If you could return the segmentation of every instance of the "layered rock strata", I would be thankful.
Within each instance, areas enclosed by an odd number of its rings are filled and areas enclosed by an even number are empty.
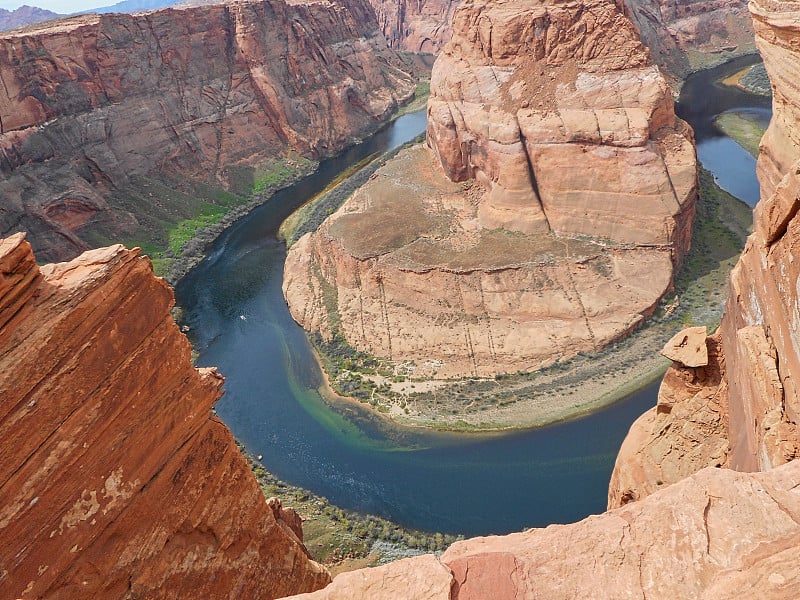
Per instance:
[[[435,62],[428,111],[428,155],[420,148],[409,150],[386,165],[314,234],[292,247],[285,271],[284,292],[296,321],[328,338],[340,335],[355,347],[406,364],[417,377],[483,376],[534,369],[583,350],[595,350],[637,327],[671,285],[673,268],[681,263],[690,243],[696,191],[696,162],[689,126],[675,117],[669,88],[656,67],[652,67],[632,25],[612,2],[591,3],[532,1],[465,2],[455,13],[453,37]]]
[[[735,55],[754,51],[752,23],[745,0],[625,0],[619,4],[637,27],[642,41],[652,51],[652,60],[665,71],[678,79],[685,77],[692,71]],[[391,47],[416,52],[429,52],[438,53],[449,40],[452,31],[451,24],[454,13],[464,0],[420,0],[412,2],[405,0],[370,0],[378,16],[379,23]]]
[[[175,598],[179,597],[268,598],[317,589],[331,580],[326,570],[308,558],[294,512],[276,503],[268,504],[227,428],[210,411],[221,392],[222,378],[213,370],[192,368],[190,346],[169,315],[174,296],[166,284],[153,276],[149,260],[119,246],[87,252],[71,262],[37,267],[29,244],[19,234],[0,241],[0,481],[0,597],[7,598]]]
[[[467,600],[539,598],[571,600],[575,598],[693,598],[713,600],[752,597],[771,599],[794,598],[800,593],[800,573],[795,562],[800,546],[800,462],[795,462],[766,473],[746,474],[711,467],[642,501],[569,525],[557,525],[499,537],[475,538],[453,544],[440,558],[430,555],[337,576],[329,587],[314,593],[294,597],[298,600],[377,600],[414,597],[434,600]],[[419,595],[406,595],[404,590],[420,590]]]
[[[460,0],[370,0],[378,18],[378,22],[389,44],[393,48],[415,52],[437,54],[450,38],[452,18],[455,10],[460,4]]]
[[[800,318],[797,255],[800,250],[800,111],[800,96],[797,42],[800,38],[800,10],[795,3],[760,1],[751,4],[758,44],[773,85],[773,118],[762,141],[757,171],[761,187],[761,199],[754,212],[754,231],[730,277],[730,293],[719,333],[707,340],[715,358],[708,364],[714,376],[676,364],[665,377],[659,396],[659,405],[635,422],[617,460],[609,496],[610,507],[644,495],[657,487],[656,480],[664,484],[672,483],[705,466],[723,464],[742,471],[768,470],[800,456],[800,435],[797,428],[800,409]],[[660,406],[665,402],[681,410],[665,416]]]
[[[404,63],[387,48],[367,0],[250,0],[135,14],[89,15],[46,24],[36,29],[8,33],[0,37],[0,165],[0,235],[25,229],[41,260],[66,259],[101,241],[134,238],[145,220],[174,220],[184,207],[171,191],[186,189],[184,179],[202,180],[221,187],[251,189],[241,178],[243,168],[257,166],[291,149],[310,157],[329,156],[376,129],[402,101],[412,95],[415,85]],[[146,178],[160,176],[161,188]]]
[[[754,52],[752,20],[747,9],[747,0],[625,0],[626,10],[640,31],[642,41],[650,48],[653,60],[667,72],[681,79],[691,72],[725,60],[734,55]]]

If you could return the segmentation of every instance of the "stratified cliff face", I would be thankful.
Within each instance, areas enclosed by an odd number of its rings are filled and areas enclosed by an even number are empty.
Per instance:
[[[800,549],[800,461],[766,473],[748,474],[709,468],[644,500],[570,525],[557,525],[499,537],[474,538],[454,544],[439,558],[429,555],[392,563],[382,567],[341,574],[324,590],[294,597],[298,600],[390,600],[401,598],[432,600],[468,600],[541,598],[572,600],[579,598],[647,598],[662,599],[691,598],[712,600],[750,598],[779,599],[796,598],[800,592],[800,572],[797,568],[797,554]]]
[[[735,54],[742,54],[754,51],[752,21],[747,9],[747,0],[625,0],[626,9],[640,32],[642,41],[651,49],[653,59],[661,68],[681,79],[692,71],[723,60]]]
[[[709,345],[720,348],[716,358],[723,376],[706,380],[695,369],[676,364],[662,383],[658,405],[667,393],[675,406],[696,407],[689,417],[666,424],[673,417],[663,417],[656,407],[635,423],[618,458],[609,494],[610,507],[653,491],[655,478],[669,484],[704,466],[722,463],[743,471],[768,470],[800,456],[800,435],[797,429],[800,406],[800,296],[797,261],[800,244],[800,124],[800,49],[800,10],[796,3],[755,1],[751,3],[758,44],[773,85],[773,119],[763,140],[757,167],[762,197],[754,212],[754,232],[731,275],[729,299],[718,335],[709,339]],[[664,458],[652,449],[667,448],[675,455],[692,455],[696,459],[682,463],[681,469],[656,472],[651,466]],[[714,433],[709,441],[702,433],[709,423],[702,414],[712,417]]]
[[[370,0],[377,15],[379,24],[389,44],[393,48],[414,52],[437,53],[450,38],[452,18],[455,10],[460,4],[461,0]]]
[[[76,17],[0,38],[0,199],[0,235],[25,229],[41,260],[71,258],[97,241],[135,237],[141,216],[153,209],[175,212],[164,192],[144,187],[142,176],[167,176],[168,184],[180,189],[182,178],[200,179],[224,187],[233,184],[237,166],[255,166],[291,148],[312,157],[328,156],[376,129],[415,87],[403,64],[386,46],[367,0],[250,1],[166,10],[143,14]]]
[[[689,246],[696,191],[696,162],[689,126],[675,117],[670,90],[656,67],[652,67],[631,23],[612,2],[465,1],[455,14],[453,38],[435,61],[428,110],[428,154],[420,146],[393,159],[312,235],[302,239],[289,251],[283,289],[295,320],[327,337],[342,335],[351,345],[382,357],[411,363],[416,376],[483,376],[534,369],[583,350],[595,350],[637,327],[671,285],[673,268],[680,264]]]
[[[691,71],[729,56],[754,51],[752,22],[748,12],[746,0],[625,0],[620,4],[639,30],[642,42],[651,50],[653,62],[674,77],[683,78]],[[378,20],[390,46],[410,51],[438,53],[449,40],[454,12],[464,0],[370,0],[378,16]]]
[[[30,245],[19,234],[0,241],[0,456],[0,598],[268,598],[317,589],[330,581],[327,571],[309,559],[292,515],[278,504],[268,505],[228,429],[209,412],[221,393],[222,378],[213,370],[191,368],[191,347],[170,316],[174,296],[166,284],[153,276],[149,260],[119,246],[87,252],[71,262],[37,267]]]
[[[487,3],[466,1],[454,20],[454,37],[434,65],[429,106],[428,141],[447,175],[453,182],[475,178],[490,189],[477,213],[481,225],[531,233],[553,231],[561,234],[584,235],[630,244],[672,246],[678,265],[688,247],[696,192],[696,166],[690,129],[674,115],[672,95],[657,68],[649,65],[647,52],[639,41],[636,30],[613,2],[600,1],[589,3],[540,1]]]

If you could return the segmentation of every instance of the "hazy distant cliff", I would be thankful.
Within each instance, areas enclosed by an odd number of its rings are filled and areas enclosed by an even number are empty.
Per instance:
[[[625,0],[618,3],[633,20],[639,31],[643,42],[651,49],[653,61],[671,74],[680,77],[710,61],[714,61],[717,54],[724,56],[724,51],[741,53],[753,49],[753,32],[746,0]],[[437,53],[450,38],[452,18],[455,10],[465,0],[370,0],[378,16],[380,25],[390,45],[405,50]]]
[[[173,191],[186,189],[184,179],[202,180],[221,187],[247,187],[240,181],[242,169],[256,166],[292,148],[309,157],[328,156],[377,128],[415,86],[403,63],[386,47],[369,4],[361,0],[287,2],[283,0],[252,0],[132,15],[83,16],[53,23],[34,30],[0,37],[0,196],[0,235],[25,229],[41,260],[70,258],[88,247],[122,239],[135,239],[143,219],[173,220],[181,204],[170,200]]]

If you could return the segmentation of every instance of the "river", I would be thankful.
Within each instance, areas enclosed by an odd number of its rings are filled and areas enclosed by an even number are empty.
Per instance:
[[[416,431],[387,426],[356,406],[338,412],[329,408],[316,392],[323,380],[303,331],[292,321],[281,292],[285,247],[276,237],[277,228],[286,217],[349,166],[367,156],[399,145],[425,131],[425,111],[403,116],[364,143],[322,164],[316,174],[282,191],[225,232],[210,248],[208,257],[179,283],[176,293],[202,366],[216,365],[226,377],[225,395],[216,406],[217,412],[253,455],[262,455],[265,467],[283,480],[309,489],[342,507],[384,516],[398,523],[424,530],[470,535],[511,532],[537,526],[574,521],[605,509],[607,484],[619,446],[633,420],[656,402],[657,383],[587,417],[534,430],[500,435],[463,435]],[[730,147],[706,121],[723,110],[761,109],[763,102],[756,97],[736,92],[737,102],[708,103],[684,112],[698,132],[699,143],[710,143],[702,161],[725,183]],[[686,98],[705,98],[703,93],[721,73],[719,69],[694,76],[683,86]],[[754,172],[749,166],[744,185],[753,186]]]

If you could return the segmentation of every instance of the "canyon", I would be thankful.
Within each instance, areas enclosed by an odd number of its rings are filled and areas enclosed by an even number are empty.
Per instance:
[[[456,542],[442,556],[424,555],[372,569],[331,576],[307,556],[297,513],[265,498],[228,430],[211,412],[223,382],[214,370],[191,367],[191,346],[172,320],[173,293],[139,252],[116,245],[87,252],[68,262],[38,267],[30,242],[10,230],[23,224],[44,260],[67,258],[109,236],[132,235],[141,216],[119,200],[121,193],[186,176],[236,190],[266,158],[296,146],[311,157],[324,156],[375,127],[415,87],[409,73],[374,33],[366,4],[266,0],[154,13],[140,17],[86,17],[1,39],[0,73],[8,91],[0,100],[3,189],[3,228],[0,257],[0,479],[0,595],[12,597],[233,597],[362,598],[611,597],[788,598],[800,596],[800,466],[797,428],[800,327],[798,272],[800,107],[797,2],[756,0],[751,4],[758,44],[773,83],[775,115],[762,145],[758,168],[763,192],[748,245],[732,275],[730,297],[719,332],[685,331],[669,342],[663,353],[674,361],[663,382],[657,405],[635,424],[619,455],[609,491],[609,511],[572,524]],[[354,344],[395,357],[406,352],[433,375],[489,373],[537,365],[553,331],[580,330],[568,351],[594,347],[629,330],[649,311],[686,255],[696,178],[690,132],[674,115],[667,83],[652,66],[624,12],[612,3],[477,1],[463,3],[433,77],[428,144],[402,151],[315,234],[296,244],[287,269],[286,291],[298,319],[329,334],[355,331]],[[277,42],[316,55],[332,70],[302,70],[281,110],[264,110],[278,84],[248,61],[272,15],[294,34]],[[563,309],[564,327],[510,334],[546,304]],[[609,299],[635,296],[639,305],[607,326],[608,304],[588,302],[587,289],[599,287]],[[192,33],[188,45],[165,50],[163,34],[176,14]],[[93,64],[100,59],[124,65],[132,80],[96,78]],[[515,55],[522,39],[534,57],[563,67],[557,78]],[[607,195],[621,184],[620,219],[589,199]],[[209,84],[177,91],[173,65]],[[219,38],[228,54],[220,76],[209,57]],[[144,55],[163,90],[132,66]],[[12,65],[32,68],[31,81],[14,80]],[[420,310],[420,298],[436,288],[446,292]],[[516,11],[526,11],[541,28],[525,29]],[[331,36],[322,39],[302,25],[314,21]],[[410,325],[397,329],[399,307],[405,307]],[[315,102],[331,111],[312,117],[306,109]],[[590,178],[587,163],[609,179]],[[524,314],[509,314],[508,304],[524,306]],[[546,258],[530,260],[532,246]],[[402,200],[400,214],[385,210]],[[531,351],[519,360],[513,348]]]
[[[276,501],[267,502],[227,427],[210,412],[220,395],[223,379],[215,370],[191,367],[191,346],[170,315],[174,295],[164,281],[153,276],[149,259],[119,245],[87,252],[72,261],[38,267],[23,233],[0,240],[0,435],[4,460],[0,472],[0,596],[7,598],[78,597],[172,598],[198,594],[205,597],[275,597],[320,588],[331,579],[326,570],[311,560],[303,545],[299,516]]]
[[[369,4],[361,0],[342,2],[265,0],[166,9],[150,13],[79,16],[1,35],[0,45],[0,195],[4,200],[0,218],[0,236],[25,229],[40,260],[66,260],[89,248],[120,240],[166,248],[168,228],[218,206],[241,201],[269,180],[272,166],[295,171],[300,157],[315,159],[334,154],[376,129],[413,93],[416,85],[408,65],[387,48]]]
[[[662,381],[657,405],[635,423],[619,454],[609,489],[609,512],[569,525],[557,525],[502,537],[477,538],[456,543],[441,556],[411,559],[425,565],[426,580],[415,582],[413,572],[423,570],[409,561],[339,576],[327,589],[297,598],[391,598],[399,582],[425,590],[416,597],[449,599],[480,598],[492,595],[513,598],[545,596],[549,598],[601,597],[793,598],[800,592],[795,556],[800,548],[800,493],[797,420],[798,301],[796,257],[798,242],[800,95],[796,83],[800,14],[796,3],[756,0],[750,3],[759,48],[773,85],[773,119],[763,140],[758,165],[762,199],[755,210],[755,228],[730,278],[731,291],[719,331],[708,337],[702,328],[680,332],[663,349],[674,362]]]
[[[642,46],[631,22],[610,2],[464,2],[454,15],[453,36],[434,64],[428,108],[427,146],[409,149],[387,164],[314,233],[301,238],[288,252],[283,290],[295,320],[327,339],[342,338],[356,349],[404,365],[414,377],[488,376],[535,369],[583,351],[596,351],[636,329],[670,288],[674,270],[681,265],[690,243],[697,187],[697,172],[690,128],[675,116],[670,89]]]

